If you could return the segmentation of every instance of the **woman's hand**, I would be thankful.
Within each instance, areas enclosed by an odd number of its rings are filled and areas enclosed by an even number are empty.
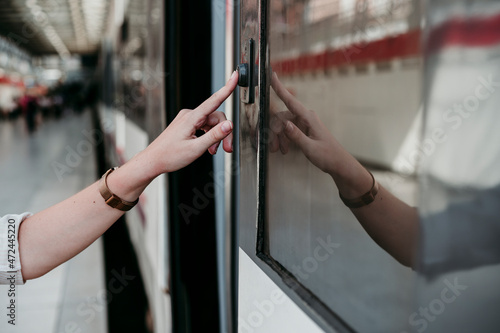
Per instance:
[[[198,158],[207,150],[212,154],[216,153],[221,141],[223,142],[223,149],[227,152],[232,152],[232,145],[233,139],[232,134],[233,124],[225,117],[224,113],[215,110],[231,95],[237,84],[239,74],[235,71],[225,86],[218,91],[194,110],[182,109],[172,122],[145,151],[155,159],[151,162],[155,165],[154,171],[156,175],[163,173],[175,171],[188,165]],[[206,133],[198,138],[195,134],[197,130],[202,130]]]
[[[273,89],[288,109],[287,111],[275,113],[270,122],[271,129],[277,139],[270,142],[270,151],[277,151],[277,145],[284,154],[288,151],[289,140],[297,145],[308,159],[318,168],[332,177],[341,193],[348,198],[354,198],[366,192],[371,187],[372,181],[371,176],[359,162],[343,148],[328,129],[322,122],[314,111],[308,109],[296,98],[289,92],[274,73],[272,78],[271,85]]]
[[[270,148],[271,152],[277,151],[279,148],[284,155],[288,150],[289,140],[295,143],[302,151],[307,158],[316,166],[323,171],[332,175],[337,172],[339,157],[344,151],[340,145],[321,121],[314,111],[309,110],[288,91],[279,80],[275,72],[272,77],[271,85],[273,89],[289,110],[288,111],[274,112],[270,122],[270,127],[275,136],[270,140]]]
[[[226,152],[232,152],[232,123],[228,121],[223,113],[215,110],[231,95],[237,84],[239,74],[235,71],[224,87],[223,87],[195,109],[191,110],[185,109],[180,111],[176,117],[166,129],[144,150],[136,155],[108,177],[108,187],[124,200],[133,201],[140,195],[151,181],[161,174],[176,171],[190,164],[208,150],[210,154],[215,154],[222,140],[223,148]],[[202,130],[206,133],[199,137],[195,136],[197,130]]]

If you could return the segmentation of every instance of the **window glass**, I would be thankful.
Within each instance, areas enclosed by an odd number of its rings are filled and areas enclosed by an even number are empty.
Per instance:
[[[500,134],[498,130],[500,97],[498,92],[500,73],[499,61],[500,57],[500,3],[495,0],[467,1],[463,0],[449,1],[430,1],[426,7],[427,43],[428,51],[425,72],[426,115],[422,140],[428,147],[421,170],[420,223],[422,237],[419,265],[423,278],[418,280],[416,309],[424,309],[413,314],[413,325],[417,331],[434,332],[492,332],[497,330],[500,322],[497,310],[500,306],[500,218]]]
[[[324,125],[324,131],[333,134],[340,143],[370,170],[381,184],[405,202],[415,207],[418,189],[414,174],[417,161],[413,153],[418,142],[421,126],[421,84],[422,58],[420,48],[420,27],[421,15],[418,1],[350,1],[320,0],[298,1],[270,0],[270,64],[280,83],[306,108],[314,111]],[[339,315],[350,326],[360,332],[393,332],[406,330],[414,291],[415,275],[411,269],[403,266],[378,246],[366,233],[350,211],[341,201],[335,184],[330,176],[312,164],[298,147],[289,141],[283,131],[284,124],[290,119],[308,136],[308,124],[300,121],[300,116],[290,111],[271,87],[269,106],[269,129],[267,183],[267,254],[281,265],[327,309]]]

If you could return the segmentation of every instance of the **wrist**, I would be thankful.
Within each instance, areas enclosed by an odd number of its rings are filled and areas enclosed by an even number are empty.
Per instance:
[[[101,178],[99,182],[99,191],[101,195],[105,201],[110,207],[115,208],[122,211],[127,211],[134,207],[137,203],[139,199],[132,201],[123,200],[122,198],[118,196],[109,189],[107,182],[109,175],[116,171],[118,167],[115,167],[108,170]]]
[[[149,184],[156,176],[153,165],[147,162],[147,159],[143,158],[142,151],[110,174],[107,181],[109,189],[115,194],[124,200],[129,201],[135,201]]]
[[[350,158],[346,159],[335,168],[335,171],[331,172],[330,174],[336,184],[339,191],[344,198],[350,199],[359,197],[369,191],[373,184],[373,179],[369,172],[353,157],[349,156]]]

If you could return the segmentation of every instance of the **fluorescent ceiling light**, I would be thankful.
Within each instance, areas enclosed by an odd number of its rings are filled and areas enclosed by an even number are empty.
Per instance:
[[[44,79],[48,81],[57,80],[61,78],[62,76],[62,72],[58,69],[47,69],[46,71],[45,69],[42,75]]]
[[[70,53],[66,46],[61,39],[53,27],[50,23],[46,14],[42,9],[37,3],[37,0],[27,0],[25,4],[29,7],[35,20],[44,32],[47,38],[62,58],[69,57]]]

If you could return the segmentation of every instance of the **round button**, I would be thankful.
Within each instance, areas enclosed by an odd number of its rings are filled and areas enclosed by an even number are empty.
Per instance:
[[[249,85],[249,68],[248,64],[244,63],[246,64],[239,64],[237,67],[238,73],[239,71],[238,85],[242,87],[248,87]]]

